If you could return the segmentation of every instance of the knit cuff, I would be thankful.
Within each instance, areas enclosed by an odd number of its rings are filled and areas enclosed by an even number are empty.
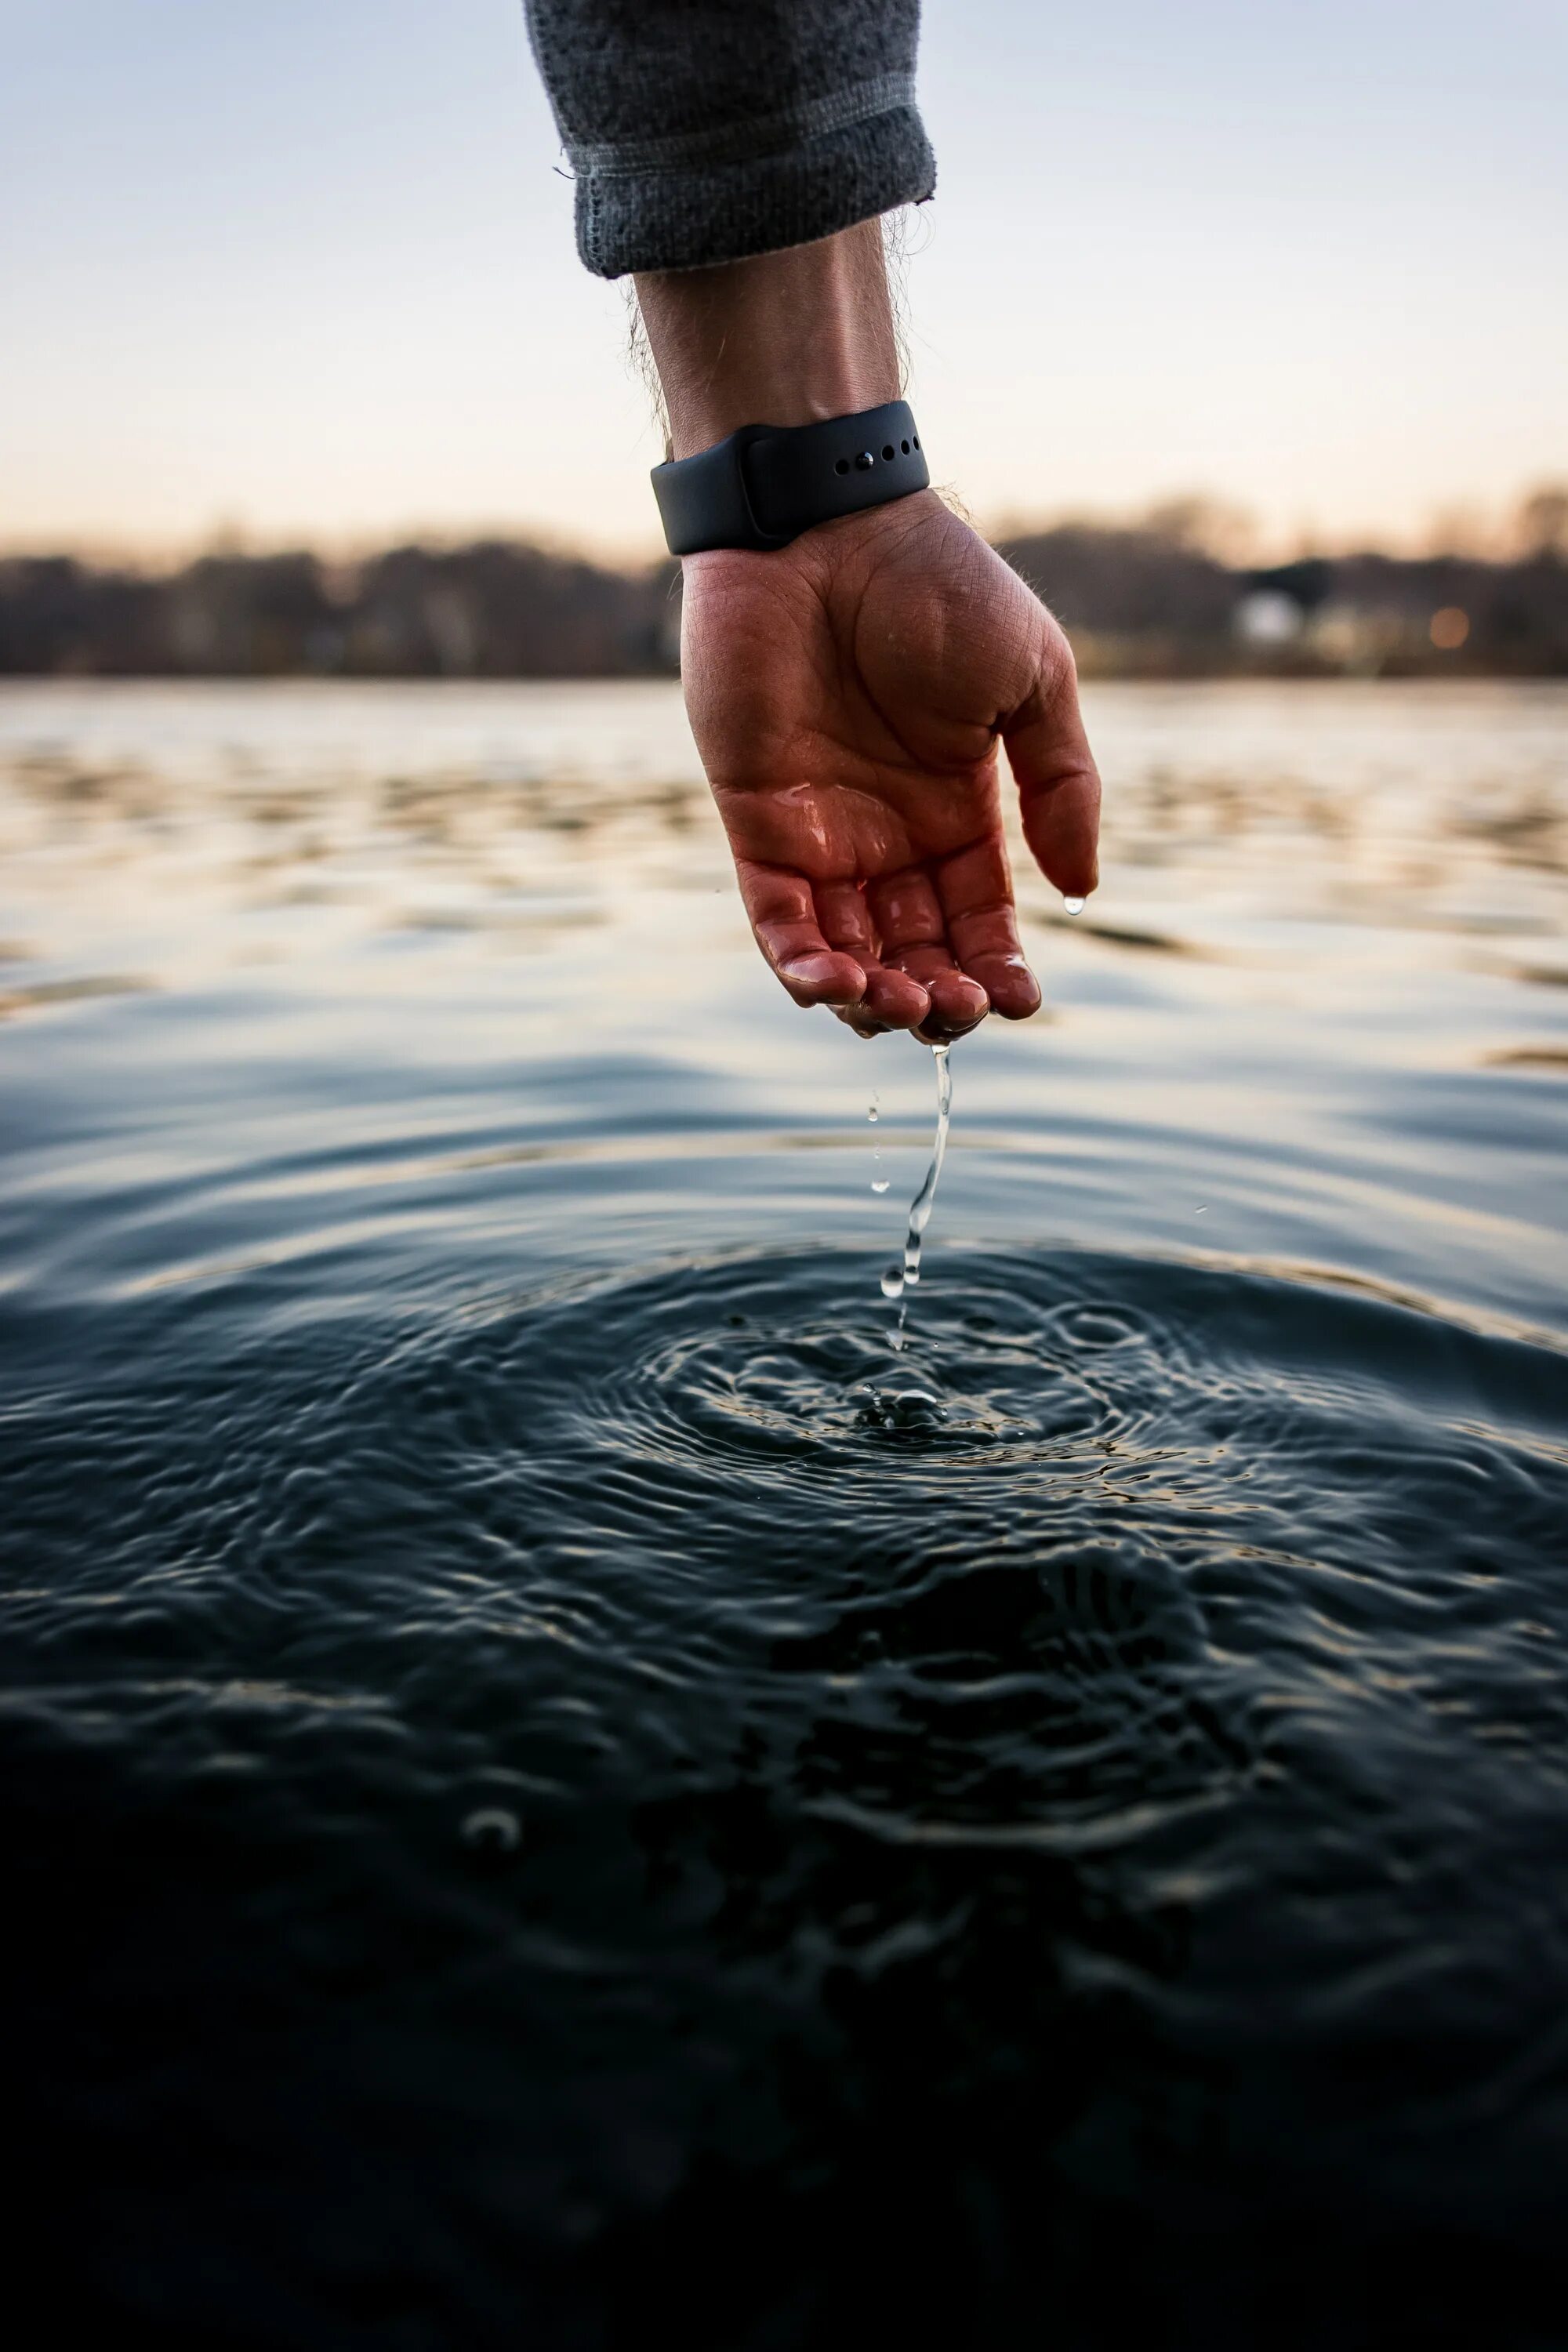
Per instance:
[[[864,220],[931,197],[936,182],[934,158],[912,100],[835,123],[821,107],[682,140],[567,151],[576,173],[576,230],[581,258],[591,271],[611,279],[629,272],[708,267],[820,239]]]

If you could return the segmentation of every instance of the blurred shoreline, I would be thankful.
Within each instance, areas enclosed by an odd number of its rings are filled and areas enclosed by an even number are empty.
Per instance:
[[[411,542],[342,563],[309,550],[260,553],[219,550],[172,569],[146,570],[50,553],[0,559],[0,677],[578,678],[673,676],[679,667],[679,576],[674,562],[621,568],[499,536],[452,548]],[[1076,520],[997,537],[999,549],[1064,622],[1087,677],[1568,677],[1568,499],[1544,497],[1538,537],[1506,558],[1456,552],[1411,557],[1370,551],[1256,566],[1205,545],[1193,517],[1179,509],[1127,525]]]

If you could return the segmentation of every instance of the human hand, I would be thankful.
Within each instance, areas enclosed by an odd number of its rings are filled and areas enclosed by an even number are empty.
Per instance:
[[[997,747],[1005,744],[1019,790],[1026,838],[1047,875],[1068,896],[1095,887],[1099,783],[1079,713],[1073,658],[1059,628],[1016,575],[930,490],[812,529],[781,551],[710,551],[685,559],[681,670],[693,731],[730,837],[744,902],[763,952],[798,1004],[826,1003],[865,1035],[900,1026],[936,1043],[970,1030],[991,1009],[1017,1019],[1037,1009],[1041,992],[1021,957],[1001,816]],[[897,396],[899,370],[879,221],[872,220],[817,243],[731,265],[638,278],[641,310],[668,404],[673,455],[682,457],[748,423],[798,424],[858,412]]]
[[[1072,655],[1059,628],[1020,579],[929,490],[816,529],[778,551],[718,551],[686,559],[681,664],[692,730],[729,835],[743,900],[761,950],[797,1004],[827,1003],[864,1036],[906,1027],[933,1042],[963,1034],[992,1009],[1011,1019],[1034,1013],[1041,993],[1020,949],[1001,813],[997,746],[1005,743],[1020,794],[1025,837],[1046,875],[1067,895],[1086,896],[1095,887],[1099,782],[1079,712]]]

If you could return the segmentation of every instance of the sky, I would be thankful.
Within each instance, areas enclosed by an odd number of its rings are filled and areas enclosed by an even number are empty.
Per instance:
[[[1568,7],[1558,0],[926,0],[920,93],[939,162],[939,194],[906,226],[911,390],[935,474],[981,522],[1134,511],[1202,491],[1250,511],[1266,549],[1424,541],[1435,514],[1483,520],[1568,468]],[[0,547],[173,555],[220,538],[350,549],[404,535],[504,530],[634,557],[658,544],[646,469],[661,455],[628,350],[626,292],[584,272],[572,245],[572,190],[513,0],[0,0]]]

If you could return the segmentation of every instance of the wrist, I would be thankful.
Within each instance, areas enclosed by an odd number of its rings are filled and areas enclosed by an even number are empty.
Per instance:
[[[879,221],[874,219],[813,244],[707,268],[638,276],[636,290],[668,414],[672,457],[692,456],[748,424],[806,425],[874,407],[900,396],[900,368]]]

